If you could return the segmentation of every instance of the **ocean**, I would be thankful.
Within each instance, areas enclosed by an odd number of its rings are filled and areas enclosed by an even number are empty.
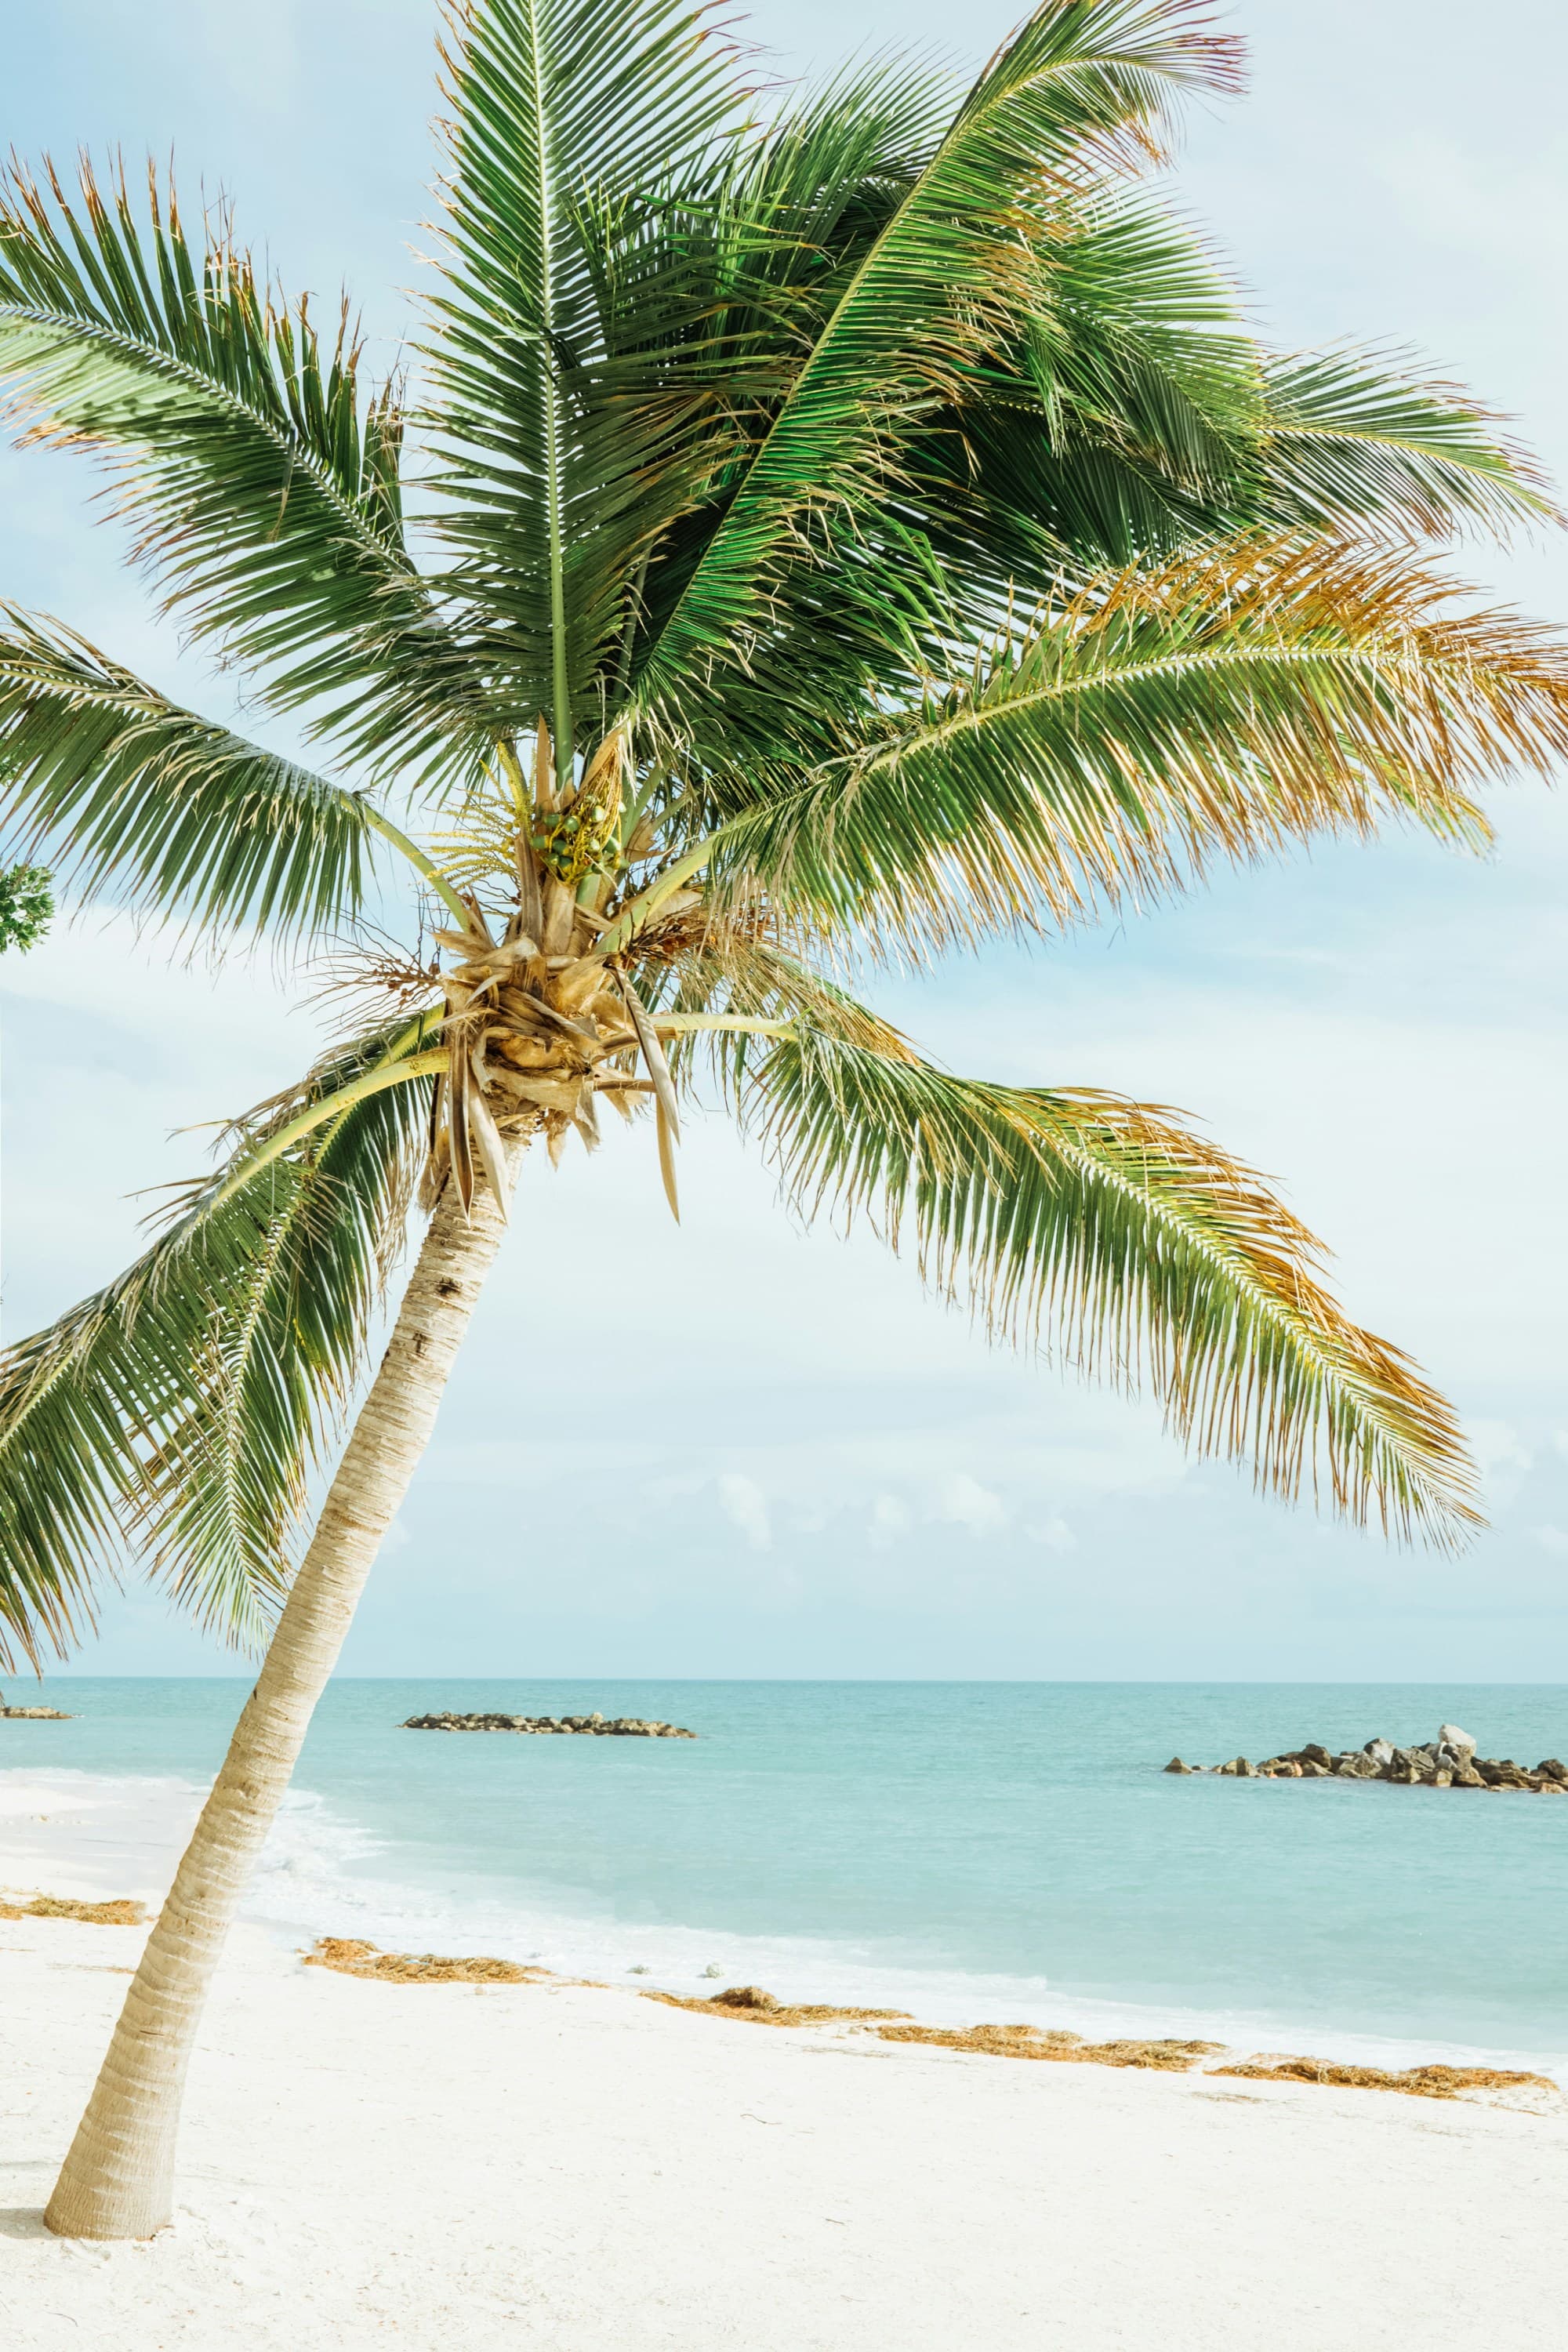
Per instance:
[[[1568,2071],[1568,1801],[1364,1784],[1172,1778],[1160,1769],[1174,1752],[1205,1763],[1302,1745],[1426,1740],[1447,1719],[1523,1763],[1568,1751],[1568,1691],[1564,1687],[447,1680],[337,1680],[325,1696],[246,1912],[282,1940],[360,1935],[395,1948],[498,1954],[593,1977],[694,1992],[743,1979],[794,2000],[897,2006],[931,2021],[1026,2021],[1092,2032],[1174,2032],[1389,2063],[1432,2056]],[[249,1685],[242,1680],[71,1678],[51,1680],[38,1696],[74,1713],[70,1724],[0,1723],[0,1848],[12,1881],[47,1887],[50,1868],[106,1895],[164,1885]],[[690,1727],[696,1741],[451,1736],[401,1729],[407,1715],[438,1708],[649,1716]]]

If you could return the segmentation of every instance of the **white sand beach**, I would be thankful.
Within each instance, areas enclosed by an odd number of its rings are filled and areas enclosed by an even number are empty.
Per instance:
[[[1568,2281],[1562,2210],[1568,2113],[1556,2094],[1523,2108],[1002,2059],[882,2042],[863,2029],[780,2030],[691,2015],[622,1991],[565,1985],[425,1986],[364,1981],[310,1967],[252,1927],[237,1932],[220,1976],[191,2075],[176,2226],[145,2245],[70,2245],[46,2233],[39,2213],[99,2061],[143,1931],[30,1918],[0,1920],[0,2316],[7,2347],[129,2352],[343,2352],[381,2344],[542,2352],[1319,2352],[1366,2339],[1391,2352],[1557,2352]]]

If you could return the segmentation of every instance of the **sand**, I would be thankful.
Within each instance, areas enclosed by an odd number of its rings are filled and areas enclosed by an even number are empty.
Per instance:
[[[1562,2211],[1568,2124],[1561,2094],[1517,2106],[1421,2100],[1310,2085],[1046,2064],[887,2041],[854,2023],[771,2032],[610,1990],[560,1984],[395,1983],[312,1968],[253,1927],[237,1931],[218,1979],[191,2077],[176,2225],[147,2245],[80,2246],[51,2239],[38,2218],[145,1931],[29,1916],[0,1922],[0,2326],[6,2347],[137,2352],[343,2352],[387,2345],[490,2352],[1313,2352],[1365,2340],[1388,2352],[1558,2352],[1568,2276]]]

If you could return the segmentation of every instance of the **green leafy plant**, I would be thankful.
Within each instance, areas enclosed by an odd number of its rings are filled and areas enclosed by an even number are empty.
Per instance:
[[[0,871],[0,953],[14,949],[26,951],[41,943],[57,912],[49,872],[42,866],[20,864]]]
[[[447,19],[440,245],[415,384],[366,383],[356,338],[263,285],[223,220],[192,231],[167,185],[11,177],[0,207],[0,384],[27,437],[98,459],[168,615],[247,679],[250,708],[303,729],[311,765],[180,707],[54,620],[0,614],[0,812],[18,856],[47,855],[76,900],[118,899],[214,947],[260,937],[346,953],[342,1030],[298,1084],[238,1118],[135,1266],[0,1360],[0,1628],[29,1660],[77,1640],[128,1554],[211,1623],[268,1643],[257,1686],[158,1925],[48,2213],[55,2229],[104,2237],[151,2231],[168,2217],[180,2083],[212,1964],[384,1532],[416,1471],[527,1148],[596,1147],[604,1109],[650,1121],[671,1209],[682,1104],[707,1084],[770,1156],[795,1210],[866,1220],[995,1334],[1154,1395],[1175,1438],[1394,1533],[1458,1541],[1476,1518],[1471,1471],[1452,1411],[1400,1351],[1357,1326],[1327,1290],[1320,1246],[1256,1175],[1163,1111],[1078,1085],[1009,1086],[942,1070],[848,992],[846,971],[1090,919],[1302,841],[1406,823],[1462,846],[1487,840],[1479,789],[1568,750],[1568,653],[1554,635],[1467,602],[1431,544],[1552,511],[1531,466],[1466,395],[1364,352],[1279,357],[1262,347],[1204,245],[1161,205],[1150,176],[1183,99],[1233,87],[1238,54],[1186,0],[1045,0],[968,90],[889,62],[761,105],[720,22],[681,0],[466,0]],[[389,1345],[365,1392],[378,1300],[414,1219],[422,1237]],[[366,919],[392,857],[408,887],[404,942]]]

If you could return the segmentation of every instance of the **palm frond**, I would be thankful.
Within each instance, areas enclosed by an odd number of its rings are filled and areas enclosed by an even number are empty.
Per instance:
[[[1498,429],[1499,421],[1458,387],[1410,373],[1397,364],[1399,355],[1343,349],[1268,361],[1264,377],[1264,452],[1257,509],[1265,519],[1317,529],[1352,527],[1358,518],[1378,518],[1433,537],[1446,537],[1467,527],[1504,534],[1521,522],[1559,519],[1542,474],[1531,457]]]
[[[906,499],[942,556],[977,578],[1009,579],[1020,593],[1055,565],[1146,562],[1245,526],[1444,538],[1467,526],[1502,531],[1553,514],[1538,467],[1460,388],[1415,376],[1394,356],[1343,350],[1282,359],[1261,349],[1246,330],[1241,305],[1198,236],[1142,194],[1108,185],[1077,206],[1058,204],[1029,325],[980,400],[954,412],[910,446]]]
[[[47,847],[61,876],[83,900],[107,896],[197,931],[222,934],[244,924],[292,935],[329,930],[362,908],[374,815],[366,800],[174,704],[61,625],[0,604],[0,827],[23,855]]]
[[[1194,1136],[1170,1113],[1094,1090],[1018,1088],[948,1076],[902,1047],[876,1051],[838,1029],[807,1028],[750,1063],[742,1100],[747,1119],[771,1148],[788,1199],[807,1220],[827,1211],[868,1219],[894,1248],[911,1240],[922,1276],[942,1297],[967,1303],[994,1339],[1032,1348],[1046,1339],[1061,1360],[1158,1399],[1171,1430],[1197,1453],[1250,1464],[1258,1486],[1287,1498],[1322,1490],[1351,1521],[1453,1546],[1475,1526],[1474,1477],[1452,1410],[1399,1351],[1352,1323],[1321,1283],[1321,1247],[1251,1171]]]
[[[1030,312],[1010,346],[996,354],[981,396],[940,415],[908,443],[900,506],[968,585],[967,602],[1035,597],[1060,570],[1153,562],[1235,525],[1238,490],[1257,471],[1260,365],[1237,296],[1196,234],[1142,193],[1109,182],[1069,202],[1053,194]]]
[[[23,423],[28,439],[91,451],[109,465],[117,507],[136,527],[138,550],[186,626],[263,674],[273,699],[286,708],[314,701],[362,752],[434,759],[483,719],[481,674],[414,565],[405,544],[399,471],[403,421],[395,385],[361,391],[357,347],[345,316],[323,346],[304,300],[291,308],[270,297],[220,222],[193,244],[172,192],[151,178],[145,209],[136,206],[121,177],[106,193],[84,165],[79,200],[72,203],[51,171],[42,186],[16,169],[0,181],[0,410]]]
[[[95,1585],[133,1553],[205,1626],[241,1643],[258,1640],[288,1582],[292,1533],[307,1503],[309,1475],[332,1440],[362,1369],[384,1276],[404,1238],[405,1213],[427,1137],[430,1079],[370,1094],[288,1152],[261,1161],[257,1140],[297,1106],[299,1093],[238,1126],[230,1162],[189,1190],[172,1225],[119,1279],[0,1358],[0,1663],[64,1652],[93,1623]],[[334,1094],[385,1059],[412,1054],[418,1026],[403,1018],[321,1065],[301,1092]],[[247,1181],[230,1183],[247,1160],[258,1162]]]
[[[717,530],[844,290],[939,144],[954,100],[947,78],[911,68],[903,59],[864,62],[795,99],[765,125],[696,158],[677,157],[656,182],[584,204],[580,215],[604,356],[570,372],[567,387],[582,415],[585,457],[605,486],[594,523],[598,572],[619,583],[623,618],[605,693],[617,704]]]
[[[455,0],[443,91],[450,110],[443,235],[451,263],[430,307],[439,335],[429,352],[437,404],[431,421],[440,454],[437,478],[450,503],[438,526],[458,551],[462,588],[497,624],[520,722],[550,712],[561,779],[570,778],[577,700],[622,621],[621,582],[605,575],[595,527],[623,492],[586,454],[584,416],[574,383],[605,351],[584,215],[614,208],[627,192],[663,179],[736,116],[739,98],[727,46],[712,35],[713,8],[676,0]]]
[[[1218,857],[1247,861],[1321,834],[1363,834],[1401,818],[1470,846],[1489,838],[1469,791],[1521,768],[1548,772],[1568,750],[1568,649],[1556,634],[1500,611],[1453,611],[1454,582],[1384,548],[1247,541],[1146,574],[1133,572],[1094,582],[914,713],[874,719],[860,746],[810,774],[741,779],[715,789],[737,812],[714,841],[712,871],[744,891],[764,885],[783,914],[811,924],[856,925],[910,953],[1003,929],[1074,919],[1130,892],[1149,897],[1194,881]]]
[[[1225,86],[1234,72],[1234,48],[1206,31],[1206,12],[1179,0],[1047,0],[977,82],[946,137],[847,284],[643,667],[644,704],[689,719],[706,678],[760,662],[780,574],[808,554],[850,563],[858,517],[885,509],[899,483],[901,438],[981,394],[987,369],[1026,326],[1038,297],[1037,249],[1049,229],[1040,191],[1055,186],[1076,197],[1115,158],[1146,152],[1151,135],[1184,89]],[[886,562],[877,566],[864,625],[876,632],[897,627]]]

